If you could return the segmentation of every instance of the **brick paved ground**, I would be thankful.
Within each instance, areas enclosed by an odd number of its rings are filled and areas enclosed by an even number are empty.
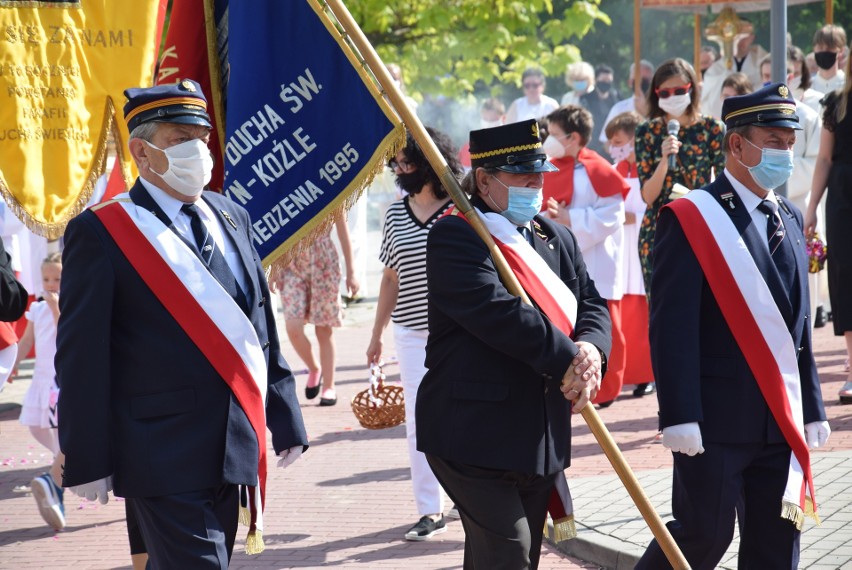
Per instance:
[[[450,522],[448,531],[430,542],[416,543],[404,541],[401,536],[418,519],[410,488],[404,427],[375,431],[361,429],[347,404],[353,395],[366,385],[367,373],[363,362],[373,305],[365,304],[351,311],[347,326],[338,333],[338,406],[320,409],[315,402],[303,402],[303,412],[311,443],[310,451],[284,472],[272,466],[268,485],[269,505],[266,514],[266,553],[250,558],[239,551],[244,537],[242,527],[231,568],[318,568],[322,567],[361,568],[440,569],[461,568],[463,537],[460,521]],[[56,534],[43,524],[27,488],[31,479],[45,469],[50,457],[17,422],[20,409],[18,405],[30,381],[20,378],[0,394],[0,459],[0,569],[104,569],[130,566],[122,501],[113,499],[105,506],[90,503],[66,493],[68,529]],[[592,568],[598,567],[572,560],[545,544],[541,566],[542,570]],[[297,375],[302,398],[305,373]],[[396,365],[387,368],[392,380],[396,377]],[[302,366],[293,355],[294,368]],[[294,353],[286,346],[288,356]]]
[[[407,452],[403,427],[373,432],[361,429],[348,406],[349,399],[367,383],[364,356],[375,304],[367,301],[349,309],[345,327],[338,332],[338,390],[340,403],[334,408],[318,408],[314,402],[303,402],[303,413],[313,447],[286,472],[271,468],[265,538],[268,548],[262,555],[250,558],[239,552],[242,541],[242,528],[232,568],[382,568],[445,569],[461,567],[463,534],[459,522],[451,522],[448,531],[429,543],[409,543],[400,537],[417,518],[407,468]],[[106,506],[89,504],[69,494],[66,501],[68,528],[57,535],[44,525],[27,490],[31,478],[45,469],[49,457],[17,422],[19,404],[29,382],[20,378],[0,394],[0,569],[122,568],[129,566],[122,502],[114,499]],[[647,480],[653,479],[651,471],[670,468],[672,456],[656,441],[656,400],[652,397],[634,399],[626,392],[612,407],[599,411],[633,469]],[[843,340],[832,336],[828,327],[816,331],[815,346],[833,432],[827,452],[852,450],[852,406],[839,406],[835,395],[843,381]],[[578,489],[591,489],[611,482],[612,470],[579,416],[574,421],[574,460],[567,476],[578,481]],[[549,545],[544,545],[541,569],[599,568],[567,557]],[[842,528],[852,528],[852,517],[848,504],[837,519]],[[302,366],[285,341],[285,352],[296,370]],[[373,266],[371,296],[377,293],[377,272]],[[596,506],[578,497],[577,503],[587,512]],[[839,561],[836,568],[852,566],[851,557]],[[389,352],[393,349],[392,333],[384,339]],[[392,364],[386,369],[393,381],[397,371]],[[304,385],[305,373],[297,375],[300,391]],[[578,521],[582,523],[585,512],[578,510]],[[605,504],[613,500],[606,495],[600,501]]]

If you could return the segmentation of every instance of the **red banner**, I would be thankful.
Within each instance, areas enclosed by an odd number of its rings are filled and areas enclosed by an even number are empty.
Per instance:
[[[158,66],[155,84],[171,84],[187,78],[197,81],[201,86],[208,103],[208,109],[213,127],[209,147],[215,159],[211,182],[209,188],[218,192],[222,192],[223,182],[222,148],[219,135],[218,94],[218,81],[211,81],[211,69],[208,54],[211,45],[215,45],[215,37],[207,34],[215,34],[215,30],[208,31],[205,21],[212,20],[212,13],[209,18],[205,17],[205,0],[182,0],[173,4],[163,51]]]

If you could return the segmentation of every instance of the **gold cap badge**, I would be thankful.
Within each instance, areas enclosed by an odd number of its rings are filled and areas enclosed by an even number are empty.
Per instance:
[[[537,122],[532,124],[532,129],[531,127],[533,137],[537,139],[540,139],[539,127],[537,123]]]
[[[787,98],[789,94],[789,90],[788,89],[785,85],[780,85],[782,86],[779,86],[778,92],[781,97]]]
[[[191,82],[187,80],[183,80],[180,85],[184,90],[192,92],[195,92],[196,90],[194,86]]]

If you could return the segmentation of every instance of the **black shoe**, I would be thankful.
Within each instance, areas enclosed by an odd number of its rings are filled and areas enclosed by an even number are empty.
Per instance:
[[[418,523],[406,532],[404,539],[411,541],[423,541],[428,540],[433,536],[447,531],[445,520],[443,516],[435,522],[428,516],[422,516]]]
[[[633,392],[633,397],[642,397],[646,395],[654,394],[656,390],[655,383],[645,383],[637,385]]]
[[[319,404],[319,406],[332,406],[336,405],[337,401],[337,397],[332,398],[321,398]]]
[[[305,395],[308,400],[316,398],[319,394],[320,390],[322,386],[322,376],[321,373],[318,379],[316,386],[310,387],[306,385],[305,390]]]
[[[816,309],[814,319],[814,328],[821,328],[825,326],[827,322],[827,316],[823,306],[819,305]]]
[[[615,400],[611,400],[606,402],[602,402],[597,404],[599,408],[604,409],[609,407],[613,404]]]

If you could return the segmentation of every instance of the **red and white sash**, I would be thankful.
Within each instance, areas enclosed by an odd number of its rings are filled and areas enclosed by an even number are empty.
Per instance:
[[[524,290],[558,329],[568,336],[572,338],[577,317],[578,303],[576,296],[554,272],[517,230],[517,227],[500,214],[491,212],[482,214],[477,208],[477,212]],[[553,521],[555,542],[566,540],[576,537],[572,498],[564,474],[557,478],[548,503],[548,511]],[[465,216],[454,205],[443,215],[454,215],[466,220]]]
[[[666,205],[675,213],[707,280],[724,317],[746,360],[772,413],[792,451],[787,482],[782,500],[781,517],[793,521],[800,530],[806,513],[818,521],[808,446],[804,438],[804,430],[801,386],[797,360],[797,351],[787,326],[760,271],[740,234],[727,213],[711,194],[701,191],[688,193],[684,198]]]
[[[517,230],[517,226],[508,221],[504,216],[491,212],[482,214],[477,208],[477,212],[494,239],[523,288],[552,322],[566,335],[572,336],[577,316],[578,303],[574,294],[554,272]],[[454,215],[464,218],[462,213],[453,207],[444,215]]]
[[[267,381],[267,365],[255,329],[238,305],[184,242],[152,213],[132,202],[125,193],[115,199],[92,208],[125,256],[149,288],[201,351],[232,390],[249,420],[257,437],[259,457],[257,486],[249,488],[250,528],[245,548],[250,555],[263,550],[262,518],[267,470],[265,408]]]

